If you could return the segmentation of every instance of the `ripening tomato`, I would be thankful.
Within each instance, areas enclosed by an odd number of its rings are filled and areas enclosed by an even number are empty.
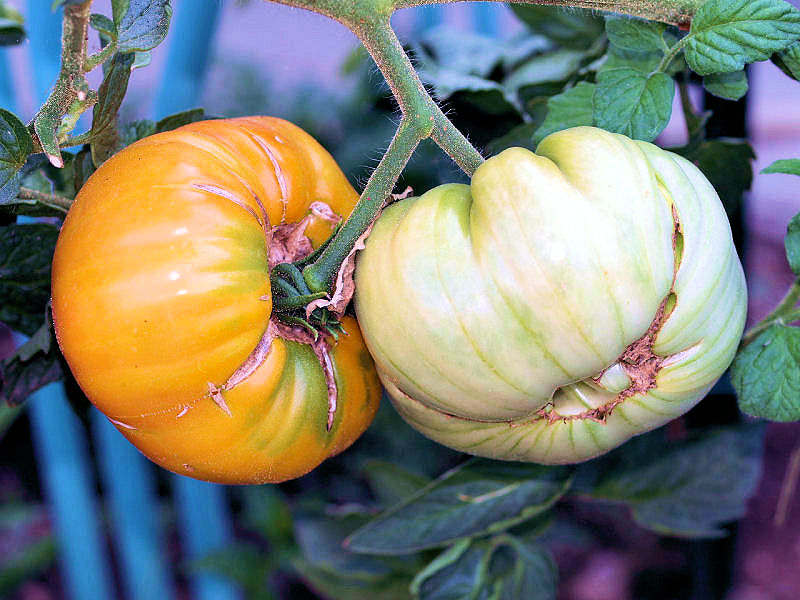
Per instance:
[[[384,384],[400,414],[426,436],[459,450],[494,458],[565,464],[588,459],[681,415],[701,399],[730,364],[742,333],[746,310],[746,287],[725,212],[712,186],[692,163],[668,151],[594,128],[582,127],[556,133],[543,140],[535,153],[520,148],[508,149],[479,166],[470,185],[446,185],[390,206],[378,220],[356,265],[356,304],[359,322]]]
[[[345,335],[320,349],[292,340],[271,323],[270,242],[282,226],[302,222],[311,247],[328,238],[335,226],[335,214],[346,218],[359,198],[329,154],[307,133],[285,121],[267,116],[199,122],[138,141],[104,163],[83,186],[65,221],[56,247],[52,275],[53,311],[56,334],[69,366],[86,395],[134,445],[152,460],[170,470],[196,478],[225,483],[275,482],[298,477],[351,444],[371,422],[379,402],[380,385],[354,319],[344,318]],[[335,381],[336,408],[332,425],[328,427],[330,393],[323,362]]]

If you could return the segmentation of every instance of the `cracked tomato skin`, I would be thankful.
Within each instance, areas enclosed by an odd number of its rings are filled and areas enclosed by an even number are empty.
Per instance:
[[[395,407],[409,423],[430,438],[464,452],[501,459],[566,464],[589,459],[685,413],[707,393],[732,360],[744,326],[747,290],[725,213],[712,186],[691,162],[653,145],[585,126],[556,133],[543,140],[535,153],[520,148],[508,149],[479,166],[470,185],[446,185],[389,206],[374,226],[356,265],[356,312],[364,337]]]
[[[331,431],[327,431],[328,397],[325,375],[313,350],[307,345],[275,337],[264,360],[240,383],[222,391],[222,403],[216,402],[210,390],[221,388],[255,350],[270,323],[271,303],[266,230],[271,226],[310,218],[306,233],[316,247],[330,235],[334,224],[310,212],[312,202],[324,202],[336,213],[346,218],[359,198],[329,154],[314,139],[293,124],[269,116],[199,122],[141,140],[112,157],[95,172],[81,190],[64,223],[55,252],[52,275],[53,313],[57,338],[72,371],[86,395],[136,447],[157,464],[190,477],[224,483],[277,482],[301,476],[351,444],[369,425],[377,408],[381,389],[355,320],[345,317],[343,324],[348,334],[330,349],[339,401]]]

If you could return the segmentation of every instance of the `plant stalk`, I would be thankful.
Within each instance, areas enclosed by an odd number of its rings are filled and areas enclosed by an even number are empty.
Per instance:
[[[744,335],[739,348],[741,350],[760,335],[764,331],[774,324],[786,324],[791,323],[800,319],[800,308],[795,308],[800,299],[800,279],[797,279],[774,310],[758,323],[749,329]]]

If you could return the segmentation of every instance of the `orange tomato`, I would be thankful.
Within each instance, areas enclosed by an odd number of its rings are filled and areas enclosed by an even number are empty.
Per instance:
[[[53,314],[57,339],[74,375],[86,395],[134,445],[160,466],[191,477],[225,483],[277,482],[303,475],[353,442],[373,420],[381,392],[374,368],[354,319],[343,319],[347,334],[329,348],[338,396],[334,422],[328,431],[328,389],[322,365],[310,346],[266,334],[272,311],[268,258],[271,227],[308,219],[306,234],[315,247],[329,237],[334,226],[310,207],[320,201],[345,218],[359,198],[329,154],[310,135],[284,120],[264,116],[195,123],[138,141],[104,163],[84,185],[66,219],[57,244],[52,271]]]

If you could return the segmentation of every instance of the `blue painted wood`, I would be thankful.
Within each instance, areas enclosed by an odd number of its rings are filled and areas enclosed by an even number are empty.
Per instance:
[[[169,50],[165,72],[158,89],[154,111],[156,119],[173,113],[200,106],[202,95],[202,89],[220,10],[222,3],[214,0],[197,3],[184,0],[176,7],[171,24],[169,38]]]
[[[443,7],[439,5],[431,5],[418,8],[417,11],[417,19],[415,31],[419,32],[423,32],[439,25],[443,22],[444,18]]]
[[[26,30],[28,36],[28,43],[33,69],[33,76],[37,108],[46,99],[56,82],[60,66],[61,38],[63,8],[56,11],[51,10],[51,2],[40,0],[27,1]]]
[[[215,550],[225,547],[232,538],[232,527],[227,502],[226,487],[192,479],[179,475],[173,475],[173,490],[176,502],[176,509],[184,554],[190,560],[202,557]],[[211,574],[197,574],[190,577],[191,598],[195,600],[237,600],[240,596],[236,587],[228,580]]]
[[[10,62],[6,50],[0,47],[0,107],[17,114],[18,110],[15,94],[13,88],[13,83],[10,74]]]
[[[120,562],[123,589],[128,600],[171,600],[175,597],[174,584],[168,571],[163,532],[159,517],[160,513],[154,467],[119,432],[98,410],[92,410],[91,421],[97,449],[97,458],[104,485],[105,498],[110,509],[110,524],[114,546]]]
[[[39,390],[28,399],[27,406],[40,475],[51,510],[58,545],[59,561],[67,595],[72,600],[107,600],[114,597],[110,565],[100,527],[101,519],[95,496],[86,442],[86,433],[66,400],[63,384],[53,383]]]
[[[472,14],[472,20],[475,31],[484,35],[491,36],[496,36],[499,31],[499,25],[500,11],[504,9],[504,6],[496,3],[477,2],[470,6]]]

